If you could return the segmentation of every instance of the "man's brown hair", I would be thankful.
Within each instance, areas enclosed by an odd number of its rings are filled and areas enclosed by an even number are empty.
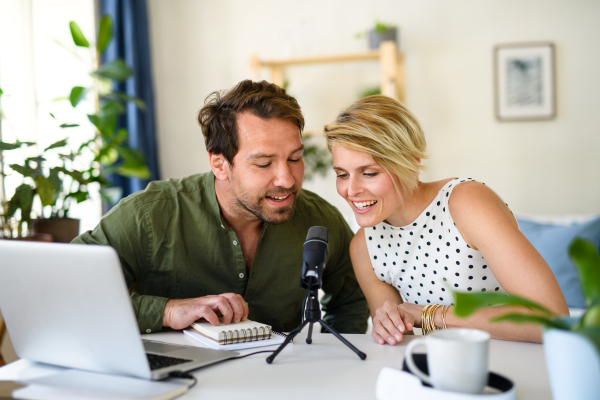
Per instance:
[[[233,166],[233,157],[237,154],[239,146],[236,119],[238,113],[247,111],[262,119],[276,118],[288,120],[295,124],[301,133],[304,128],[304,120],[300,107],[295,99],[287,94],[284,89],[274,84],[265,81],[255,82],[248,80],[244,80],[228,91],[215,91],[205,98],[205,105],[200,109],[197,118],[203,133],[207,151],[216,154],[222,154]]]

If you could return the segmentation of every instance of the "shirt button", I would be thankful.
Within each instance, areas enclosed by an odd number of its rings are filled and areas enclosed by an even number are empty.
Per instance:
[[[240,273],[239,276],[239,278],[243,279],[244,277],[244,273]]]
[[[146,333],[151,333],[151,329],[146,329]]]
[[[235,239],[233,242],[234,245],[237,245],[238,243]]]

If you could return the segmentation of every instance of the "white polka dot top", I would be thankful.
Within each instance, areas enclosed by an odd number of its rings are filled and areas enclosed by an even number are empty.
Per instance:
[[[423,305],[432,304],[453,305],[453,299],[450,290],[469,292],[505,292],[494,276],[480,252],[471,248],[464,240],[456,227],[448,210],[448,201],[453,189],[456,185],[466,181],[474,181],[470,178],[457,178],[450,181],[441,189],[436,197],[414,222],[404,227],[396,227],[384,222],[372,227],[364,228],[366,244],[374,271],[380,280],[394,286],[400,293],[404,301]]]

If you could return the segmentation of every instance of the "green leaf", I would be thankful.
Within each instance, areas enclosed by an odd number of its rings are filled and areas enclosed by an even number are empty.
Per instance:
[[[151,176],[149,169],[145,166],[129,166],[125,164],[116,168],[116,172],[120,175],[127,177],[134,177],[142,179],[147,179]]]
[[[105,115],[109,116],[110,115],[119,115],[125,113],[126,110],[124,106],[120,103],[116,101],[109,101],[104,103],[102,107],[102,111]]]
[[[108,63],[104,64],[96,71],[92,74],[118,81],[124,81],[129,78],[132,74],[131,70],[122,59],[118,59]]]
[[[49,178],[50,180],[54,189],[57,193],[61,191],[62,187],[62,180],[60,176],[59,171],[57,168],[52,168],[50,169]]]
[[[469,315],[479,308],[496,305],[519,306],[541,311],[549,315],[553,315],[553,313],[544,307],[532,301],[516,296],[509,295],[501,293],[475,293],[453,292],[455,303],[455,309],[454,311],[457,316],[464,317]]]
[[[119,154],[126,164],[133,166],[145,166],[145,160],[144,156],[140,151],[124,147],[118,147],[117,150]]]
[[[89,192],[87,191],[77,190],[79,191],[69,193],[66,197],[70,197],[75,199],[77,203],[80,203],[87,200],[89,197]]]
[[[578,238],[576,238],[572,243],[569,249],[569,255],[578,270],[580,281],[588,306],[598,302],[600,299],[600,257],[594,245],[588,241]]]
[[[120,100],[126,102],[133,102],[136,106],[138,108],[143,111],[147,110],[146,109],[146,105],[145,102],[141,99],[137,97],[133,96],[128,96],[127,94],[120,92],[111,92],[103,97],[116,100]]]
[[[27,166],[23,166],[16,164],[10,164],[9,167],[15,171],[26,177],[32,177],[36,171],[37,170]]]
[[[99,54],[104,51],[110,42],[112,36],[112,32],[111,21],[110,17],[105,15],[101,18],[99,26],[98,36],[97,43],[97,50]]]
[[[36,192],[39,197],[43,207],[50,206],[54,205],[55,201],[55,192],[54,187],[51,180],[41,175],[37,175],[34,179],[36,183]]]
[[[98,155],[95,160],[95,161],[99,161],[102,165],[107,166],[109,166],[113,164],[118,160],[119,154],[115,148],[111,146],[112,147],[106,147],[100,150],[99,154]]]
[[[546,326],[551,327],[562,329],[570,329],[570,326],[557,318],[551,318],[543,316],[538,315],[515,313],[509,313],[504,315],[494,318],[489,321],[494,322],[510,322],[522,324],[527,323]]]
[[[0,87],[0,95],[2,95],[4,93]]]
[[[60,167],[56,167],[57,170],[67,175],[72,177],[75,180],[81,185],[84,185],[88,183],[87,179],[84,178],[82,172],[77,170],[67,170],[66,168]]]
[[[128,177],[137,177],[142,179],[146,179],[150,177],[150,172],[145,163],[145,157],[140,151],[123,147],[118,147],[117,150],[124,162],[122,165],[118,166],[116,170],[118,174]]]
[[[73,107],[76,107],[77,105],[83,97],[86,91],[86,88],[80,86],[76,86],[71,89],[71,91],[69,97],[70,102]]]
[[[22,184],[16,188],[13,197],[9,201],[7,216],[12,217],[17,210],[21,209],[21,220],[26,222],[30,221],[31,209],[35,192],[33,187],[27,184]]]
[[[44,148],[44,152],[56,148],[65,147],[63,146],[67,145],[67,138],[64,139],[54,143],[45,149]]]
[[[600,327],[600,304],[598,304],[591,307],[586,311],[581,320],[582,326],[596,326]]]
[[[83,33],[79,27],[76,22],[72,21],[69,24],[72,37],[75,45],[81,47],[89,47],[89,43],[83,34]]]
[[[2,142],[0,140],[0,150],[4,151],[5,150],[11,150],[16,149],[21,147],[21,145],[19,142],[12,144],[14,143],[10,143]]]
[[[66,124],[62,124],[58,127],[65,129],[63,128],[71,128],[81,126],[78,124],[68,124],[64,123]]]
[[[104,139],[111,137],[114,131],[117,121],[116,115],[106,115],[100,111],[98,114],[92,114],[88,115],[88,119],[94,124]]]

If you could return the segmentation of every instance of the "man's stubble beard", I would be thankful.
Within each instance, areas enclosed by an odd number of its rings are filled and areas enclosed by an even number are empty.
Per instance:
[[[236,187],[235,180],[234,180],[231,185],[234,198],[233,208],[251,214],[263,222],[273,225],[277,225],[285,223],[292,219],[294,213],[295,205],[299,191],[295,185],[287,191],[292,198],[287,206],[272,210],[267,210],[266,207],[261,207],[261,202],[265,201],[265,197],[268,196],[278,195],[280,193],[272,192],[268,192],[261,195],[255,205],[250,204],[250,199],[246,199],[242,196],[240,196]],[[280,215],[282,218],[276,218],[273,216],[268,215],[273,214]],[[243,192],[243,187],[241,191]]]

